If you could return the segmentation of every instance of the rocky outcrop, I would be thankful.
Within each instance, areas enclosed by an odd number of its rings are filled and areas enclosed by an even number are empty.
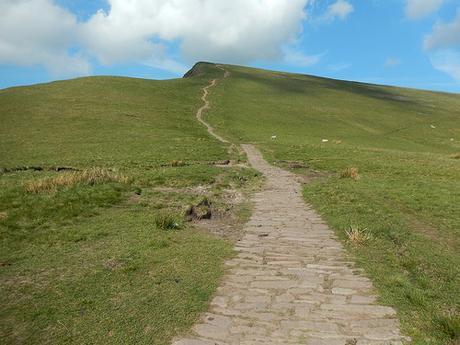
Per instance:
[[[210,66],[214,66],[215,64],[207,62],[197,62],[189,71],[184,74],[183,78],[187,78],[191,77],[198,76],[204,73],[204,71],[203,70],[206,65]]]

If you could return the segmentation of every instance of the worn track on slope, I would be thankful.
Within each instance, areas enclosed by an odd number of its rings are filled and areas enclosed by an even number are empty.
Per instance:
[[[249,222],[245,225],[244,236],[236,245],[237,255],[226,263],[228,269],[208,311],[194,327],[190,335],[175,341],[173,345],[282,345],[286,344],[333,345],[378,345],[401,344],[406,338],[401,335],[395,309],[377,304],[371,281],[362,275],[360,270],[356,269],[333,232],[313,209],[303,201],[301,194],[301,185],[294,174],[268,164],[253,145],[242,145],[252,166],[264,174],[266,181],[262,190],[253,196],[254,211]],[[214,133],[211,126],[205,124],[211,134],[228,142]],[[214,80],[208,87],[216,85]]]
[[[202,107],[197,110],[196,115],[197,120],[205,126],[210,135],[223,143],[231,144],[230,142],[219,135],[215,132],[214,128],[203,119],[203,113],[210,108],[210,104],[207,98],[209,94],[209,90],[217,85],[218,80],[213,78],[207,86],[203,88],[203,94],[201,99],[204,103]],[[230,76],[229,72],[225,70],[220,66],[216,66],[224,71],[224,79]]]

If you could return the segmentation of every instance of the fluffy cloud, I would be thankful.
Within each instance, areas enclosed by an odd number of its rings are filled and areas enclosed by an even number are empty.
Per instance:
[[[106,13],[100,11],[84,25],[81,32],[86,45],[103,63],[114,63],[128,59],[147,60],[153,56],[161,58],[164,54],[166,42],[177,42],[185,58],[190,61],[206,59],[216,61],[242,63],[257,59],[272,59],[281,56],[281,46],[298,35],[301,29],[301,23],[305,16],[304,9],[309,0],[239,0],[227,1],[205,0],[109,0],[110,10]]]
[[[456,80],[460,82],[460,54],[459,50],[460,46],[460,8],[455,18],[451,23],[443,23],[439,22],[434,25],[432,33],[425,37],[424,46],[429,54],[430,60],[434,68],[447,74]]]
[[[12,64],[28,66],[29,65],[42,64],[55,75],[68,76],[85,74],[89,73],[89,63],[79,54],[69,54],[69,47],[74,41],[77,28],[77,22],[74,16],[54,4],[49,0],[1,0],[0,5],[0,64]]]
[[[42,65],[60,75],[85,74],[89,71],[88,59],[95,58],[105,65],[130,62],[135,62],[166,69],[181,73],[185,66],[169,57],[171,48],[187,62],[206,60],[237,63],[245,63],[256,60],[268,60],[282,58],[284,47],[297,38],[302,29],[302,22],[305,18],[305,8],[312,0],[208,0],[108,0],[108,11],[99,10],[85,22],[78,22],[73,14],[56,5],[55,0],[0,0],[0,64]],[[343,17],[340,8],[330,7],[335,16]],[[296,60],[304,64],[309,62],[304,58]]]
[[[441,6],[445,0],[406,0],[406,6],[405,11],[408,18],[413,20],[422,18],[427,16],[437,11]]]
[[[345,0],[337,0],[337,1],[329,6],[325,15],[327,19],[332,20],[336,18],[342,19],[343,20],[347,18],[349,14],[353,12],[355,7]]]
[[[460,83],[460,53],[455,51],[449,50],[442,50],[444,51],[439,51],[435,53],[430,56],[430,61],[434,68],[449,75],[454,79]]]
[[[440,49],[451,48],[456,46],[460,47],[460,10],[455,19],[450,23],[439,23],[435,24],[434,28],[432,33],[425,38],[424,44],[426,49]]]
[[[313,13],[314,15],[309,17],[310,24],[315,26],[319,26],[325,24],[329,24],[337,19],[344,20],[355,10],[352,4],[346,0],[336,0],[330,4],[324,9],[322,5],[328,2],[315,0],[311,0],[309,8],[310,15],[313,12],[318,12],[320,13]],[[322,12],[319,12],[318,9],[322,9]]]

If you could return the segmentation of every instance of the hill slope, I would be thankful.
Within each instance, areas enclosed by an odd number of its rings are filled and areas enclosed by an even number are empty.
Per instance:
[[[365,245],[349,246],[380,290],[384,302],[397,307],[407,332],[420,344],[441,344],[460,338],[460,330],[458,285],[460,287],[460,236],[460,159],[460,95],[439,93],[365,84],[231,66],[224,66],[231,76],[222,81],[211,98],[213,108],[206,118],[220,134],[234,142],[254,143],[263,150],[268,160],[307,176],[323,176],[304,186],[305,199],[314,205],[345,240],[350,227],[366,230],[373,239]],[[356,170],[360,171],[357,179],[348,178]]]
[[[200,105],[199,93],[206,80],[201,78],[158,81],[112,77],[91,77],[26,87],[14,88],[0,91],[1,127],[2,146],[0,150],[0,167],[41,164],[82,164],[123,165],[130,161],[141,165],[168,161],[172,155],[178,159],[192,161],[222,159],[226,157],[226,149],[207,136],[206,131],[195,121],[193,114]],[[201,150],[206,150],[206,159],[202,158]]]
[[[0,287],[0,337],[4,344],[70,343],[167,344],[176,333],[187,330],[203,310],[216,287],[222,271],[222,260],[232,254],[225,228],[244,219],[245,205],[238,205],[223,199],[223,190],[237,194],[254,180],[254,171],[237,167],[220,168],[213,163],[230,158],[226,147],[210,136],[195,117],[203,87],[208,83],[208,77],[159,81],[109,77],[92,77],[0,91]],[[194,229],[196,225],[184,222],[183,213],[189,205],[196,205],[205,200],[212,202],[212,212],[225,214],[224,238]]]
[[[304,185],[304,197],[325,217],[378,288],[383,303],[396,307],[406,332],[419,344],[448,344],[459,340],[460,330],[458,288],[459,284],[460,174],[458,155],[460,148],[460,96],[340,81],[225,65],[229,78],[213,64],[199,63],[184,79],[160,81],[107,77],[86,78],[0,91],[0,169],[1,296],[0,331],[5,343],[85,343],[90,338],[92,343],[143,343],[167,344],[173,336],[186,330],[206,307],[222,273],[222,261],[231,254],[230,243],[182,224],[182,214],[187,205],[200,203],[205,195],[224,211],[233,207],[224,198],[228,190],[242,192],[258,180],[252,169],[214,166],[215,161],[240,158],[228,152],[225,145],[212,138],[195,118],[203,86],[216,77],[220,80],[209,96],[212,108],[203,115],[217,133],[235,143],[255,143],[270,161],[305,176],[310,182]],[[363,244],[353,244],[345,233],[351,226],[371,238]],[[96,184],[84,178],[84,169],[95,175]],[[231,217],[240,219],[243,209],[234,209]],[[78,171],[55,171],[68,166]]]

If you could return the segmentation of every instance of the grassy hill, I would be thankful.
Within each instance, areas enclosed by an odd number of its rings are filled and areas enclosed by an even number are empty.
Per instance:
[[[225,66],[231,74],[215,91],[211,99],[213,108],[206,118],[220,133],[235,142],[256,144],[270,161],[307,176],[320,177],[304,186],[304,196],[328,221],[343,240],[347,240],[346,232],[351,227],[360,229],[373,238],[364,246],[348,245],[349,249],[372,278],[382,297],[382,302],[397,307],[405,330],[413,337],[416,344],[445,344],[460,340],[460,254],[460,95],[406,89],[350,82],[231,66]],[[349,178],[353,171],[358,173],[358,179]]]
[[[210,95],[211,109],[204,116],[220,134],[235,143],[255,143],[270,161],[311,179],[304,187],[304,195],[338,233],[351,253],[375,283],[384,303],[395,306],[407,332],[417,344],[450,344],[460,339],[459,299],[460,273],[459,239],[460,223],[460,95],[456,95],[379,86],[229,66],[230,77],[222,80],[223,72],[212,64],[200,63],[183,79],[161,81],[108,77],[95,77],[0,90],[0,229],[1,238],[0,259],[0,334],[5,343],[112,343],[167,344],[174,335],[186,330],[206,307],[222,273],[222,261],[232,254],[230,240],[197,230],[183,220],[184,209],[206,197],[238,223],[248,214],[244,205],[234,207],[224,199],[227,190],[245,191],[258,182],[254,171],[236,166],[223,168],[213,162],[241,158],[227,152],[227,147],[212,138],[194,117],[200,104],[201,89],[213,78],[221,79]],[[345,233],[353,226],[360,236],[371,238],[362,244],[353,244]]]
[[[230,209],[229,214],[237,224],[244,215],[244,205],[234,207],[221,198],[223,190],[240,190],[254,181],[254,171],[241,168],[219,168],[214,162],[231,158],[225,146],[213,139],[195,119],[195,111],[200,105],[201,88],[207,84],[209,76],[159,81],[109,77],[92,77],[0,91],[0,265],[0,337],[3,344],[89,343],[94,344],[167,344],[176,333],[187,330],[206,306],[222,272],[222,260],[232,254],[230,241],[193,228],[183,220],[184,209],[195,204],[208,197],[217,211]]]

